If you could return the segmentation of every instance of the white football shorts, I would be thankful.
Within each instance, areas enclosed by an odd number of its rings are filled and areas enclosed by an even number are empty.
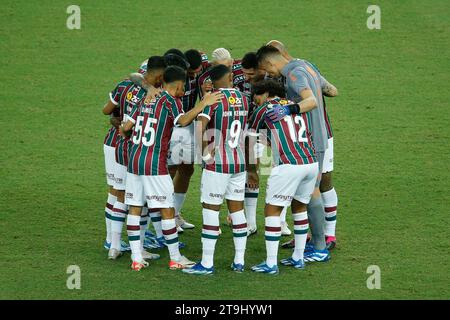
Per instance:
[[[277,206],[290,206],[293,199],[308,205],[313,193],[318,175],[319,167],[317,162],[311,164],[297,165],[285,164],[276,166],[272,168],[271,173],[267,181],[266,196],[266,203]]]
[[[221,205],[225,199],[235,201],[244,201],[245,193],[246,171],[234,174],[220,173],[204,169],[202,173],[201,184],[201,202],[204,203],[214,205]]]
[[[334,168],[333,163],[334,154],[333,145],[333,137],[332,137],[328,139],[328,147],[325,152],[324,157],[322,168],[322,173],[332,172]]]
[[[185,127],[174,127],[172,133],[170,142],[168,164],[170,166],[182,164],[187,164],[194,163],[194,143],[195,139],[194,134],[194,122],[189,125]]]
[[[170,208],[174,207],[173,197],[174,189],[172,180],[170,175],[160,175],[152,176],[138,175],[127,172],[125,199],[125,204],[133,206],[143,206],[147,204],[149,208]]]

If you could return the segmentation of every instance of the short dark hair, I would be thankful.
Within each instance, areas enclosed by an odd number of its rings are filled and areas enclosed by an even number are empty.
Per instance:
[[[195,70],[196,69],[202,64],[202,58],[201,54],[198,50],[194,49],[189,49],[191,50],[187,50],[184,54],[186,58],[186,59],[190,65],[190,68]]]
[[[258,49],[258,50],[256,54],[258,64],[259,64],[270,55],[279,55],[281,54],[279,50],[273,46],[269,45],[265,45]]]
[[[260,95],[266,93],[268,93],[270,97],[278,96],[279,97],[284,98],[286,93],[284,87],[277,81],[270,79],[267,79],[260,81],[253,85],[252,88],[252,95]]]
[[[164,82],[169,84],[178,81],[185,81],[186,79],[186,71],[182,68],[178,66],[173,65],[166,68],[164,72],[163,77]]]
[[[186,58],[182,51],[178,49],[174,48],[172,48],[168,50],[164,53],[164,56],[170,54],[174,54],[184,59],[186,59]]]
[[[230,68],[224,65],[220,64],[214,66],[209,69],[209,75],[212,81],[217,81],[221,79],[227,74],[231,72]]]
[[[179,56],[175,54],[171,53],[164,55],[164,59],[167,66],[176,66],[180,67],[185,70],[186,70],[189,68],[189,64],[186,60]]]
[[[257,69],[258,67],[258,63],[257,56],[255,52],[250,52],[246,53],[242,59],[242,60],[241,64],[243,68],[248,69],[253,69],[251,68]]]
[[[166,68],[166,64],[164,58],[161,56],[150,56],[147,62],[147,69],[148,71],[155,70],[164,69]]]

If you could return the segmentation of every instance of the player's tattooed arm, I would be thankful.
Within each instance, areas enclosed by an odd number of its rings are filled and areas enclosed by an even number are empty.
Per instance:
[[[325,78],[322,77],[321,79],[322,85],[322,89],[323,95],[327,96],[328,97],[335,97],[338,95],[338,91],[336,87],[325,79]]]
[[[212,105],[218,102],[222,99],[223,95],[223,94],[219,92],[214,92],[216,93],[208,93],[204,96],[202,100],[195,105],[193,109],[192,109],[188,112],[184,114],[183,114],[178,118],[177,125],[183,127],[189,125],[192,121],[196,119],[197,115],[205,109],[208,105]]]

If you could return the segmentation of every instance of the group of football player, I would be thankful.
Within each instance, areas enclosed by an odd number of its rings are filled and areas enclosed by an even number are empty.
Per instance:
[[[210,61],[206,54],[196,49],[186,50],[170,49],[162,55],[151,56],[140,65],[139,69],[117,84],[102,112],[110,117],[111,126],[104,141],[104,152],[107,182],[109,189],[105,212],[107,234],[104,246],[108,251],[108,259],[115,260],[126,251],[131,251],[131,269],[139,271],[161,256],[149,250],[167,248],[170,256],[169,269],[179,269],[188,274],[214,274],[214,253],[217,240],[222,231],[219,222],[219,212],[225,198],[228,210],[227,221],[232,230],[235,253],[230,269],[236,272],[244,272],[247,238],[257,232],[257,201],[259,193],[259,176],[264,169],[268,170],[264,212],[265,228],[266,260],[252,267],[252,271],[278,275],[278,250],[281,237],[293,234],[286,221],[286,209],[291,207],[294,238],[280,246],[292,250],[292,255],[280,261],[282,265],[303,269],[306,262],[324,262],[330,260],[330,250],[335,247],[337,197],[331,178],[333,167],[333,136],[324,98],[338,95],[336,87],[326,80],[316,66],[306,60],[292,57],[281,42],[273,40],[255,51],[247,53],[241,60],[234,59],[225,47],[213,50]],[[186,245],[179,241],[179,234],[195,227],[180,215],[196,164],[201,164],[202,254],[201,260],[195,263],[179,252]],[[125,222],[129,244],[122,240],[122,229]],[[269,168],[263,168],[263,158],[268,155],[271,160]],[[149,229],[150,220],[153,228]]]

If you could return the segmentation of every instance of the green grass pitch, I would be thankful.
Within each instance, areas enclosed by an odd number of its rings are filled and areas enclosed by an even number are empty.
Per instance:
[[[384,299],[450,299],[449,252],[449,138],[450,3],[446,0],[420,1],[267,1],[227,1],[219,6],[216,1],[75,1],[4,1],[0,13],[1,90],[0,199],[0,299]],[[228,270],[234,252],[231,233],[225,226],[217,244],[215,261],[217,273],[209,277],[195,277],[167,270],[168,254],[164,252],[161,259],[140,273],[130,271],[128,255],[116,262],[108,261],[102,245],[105,233],[104,206],[106,195],[102,142],[108,127],[108,120],[101,112],[109,91],[151,54],[161,54],[168,48],[199,48],[209,53],[217,47],[227,47],[237,59],[271,39],[282,40],[294,56],[305,58],[315,63],[340,92],[340,97],[328,102],[335,136],[335,165],[334,182],[339,198],[337,231],[338,244],[329,263],[312,265],[302,272],[282,267],[279,276],[273,277],[247,272],[238,275]],[[189,258],[198,259],[201,255],[200,233],[199,172],[198,166],[182,213],[198,227],[180,237],[188,245],[184,252]],[[258,206],[258,235],[249,239],[246,260],[247,267],[262,261],[265,255],[262,212],[264,191],[262,186]],[[66,29],[67,8],[72,3],[81,7],[81,30]],[[378,4],[381,9],[381,30],[369,30],[366,25],[369,4]],[[81,290],[68,290],[66,268],[73,264],[81,267]],[[381,290],[369,290],[366,285],[368,265],[378,265],[381,270]],[[279,257],[289,256],[287,251],[280,250]],[[220,220],[225,221],[225,207]]]

